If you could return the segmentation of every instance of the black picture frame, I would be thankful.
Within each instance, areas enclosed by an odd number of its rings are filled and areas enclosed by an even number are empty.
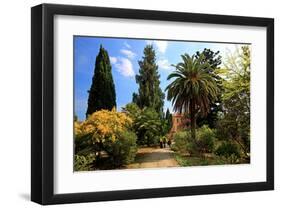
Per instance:
[[[31,79],[32,83],[31,88],[31,92],[32,96],[31,105],[32,112],[31,117],[31,127],[32,125],[31,137],[31,200],[44,205],[49,204],[71,203],[84,202],[133,199],[208,194],[219,193],[240,192],[270,190],[274,190],[274,19],[265,18],[234,16],[202,14],[156,11],[128,9],[96,7],[65,5],[43,4],[31,8]],[[54,42],[54,15],[63,15],[120,18],[152,20],[216,24],[249,26],[266,27],[266,31],[267,35],[266,40],[266,76],[266,92],[267,96],[266,125],[266,181],[262,182],[195,186],[187,186],[167,188],[160,188],[114,191],[78,193],[58,194],[54,194],[54,100]]]

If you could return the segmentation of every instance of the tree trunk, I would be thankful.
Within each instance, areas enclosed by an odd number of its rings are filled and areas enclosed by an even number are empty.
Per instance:
[[[193,101],[191,99],[190,108],[190,112],[191,128],[191,136],[194,143],[196,142],[196,125],[195,110],[195,105]]]
[[[199,153],[198,154],[198,149],[196,139],[196,123],[195,108],[195,104],[191,99],[190,108],[190,113],[191,127],[191,131],[192,145],[193,143],[192,148],[193,146],[192,151],[193,153],[196,157]]]

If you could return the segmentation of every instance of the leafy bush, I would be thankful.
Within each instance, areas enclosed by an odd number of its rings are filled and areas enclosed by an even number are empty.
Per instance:
[[[117,138],[116,134],[125,131],[130,127],[132,123],[132,119],[129,117],[124,113],[117,112],[115,108],[114,107],[112,111],[104,110],[98,111],[89,116],[85,122],[83,122],[83,130],[87,133],[91,133],[92,135],[92,140],[95,144],[95,142],[100,142],[115,141]]]
[[[206,125],[203,126],[197,130],[197,134],[196,143],[194,143],[191,137],[190,131],[182,131],[175,133],[173,137],[174,141],[173,147],[171,148],[180,153],[199,154],[198,152],[204,153],[209,152],[213,152],[216,138],[216,136],[215,132]]]
[[[144,108],[141,112],[135,119],[133,125],[135,131],[137,135],[137,143],[141,145],[145,145],[149,146],[154,145],[159,143],[160,138],[162,131],[162,122],[159,115],[154,109],[150,108]]]
[[[202,127],[197,130],[197,142],[196,142],[198,150],[202,153],[211,152],[213,152],[214,146],[214,142],[216,139],[216,137],[215,132],[206,125],[203,125]]]
[[[165,118],[160,116],[158,112],[156,112],[154,108],[150,108],[146,107],[142,109],[141,109],[134,103],[128,103],[123,109],[122,107],[122,111],[128,115],[133,121],[132,127],[134,131],[137,135],[137,143],[140,145],[144,145],[151,146],[158,144],[161,137],[162,136],[166,135],[169,131],[170,130],[168,122]]]
[[[232,156],[233,159],[236,156],[238,159],[240,156],[239,150],[237,146],[237,145],[234,144],[230,142],[223,142],[217,149],[215,152],[216,155],[221,156],[228,158]]]
[[[134,120],[141,114],[141,109],[136,105],[138,104],[133,103],[129,103],[124,107],[122,107],[122,112],[126,113],[128,116]]]
[[[218,139],[223,141],[227,140],[238,141],[239,139],[239,146],[242,151],[243,151],[245,157],[250,151],[250,133],[249,124],[250,124],[249,120],[241,120],[241,118],[237,119],[236,113],[234,110],[231,115],[230,113],[224,115],[224,117],[219,120],[216,127],[217,129],[217,135]],[[239,122],[236,121],[239,120]]]
[[[75,155],[74,158],[74,170],[77,171],[87,171],[91,170],[91,169],[93,165],[94,160],[95,162],[95,156],[94,154],[90,154],[85,156],[81,155]]]
[[[180,132],[176,132],[173,137],[174,143],[172,144],[172,148],[173,150],[178,152],[182,154],[185,154],[191,151],[191,136],[189,132],[185,131],[178,131]]]
[[[122,165],[128,164],[134,161],[137,152],[136,137],[135,133],[128,131],[117,134],[119,139],[111,142],[108,142],[104,144],[104,148],[108,154],[109,156],[109,163],[114,167],[118,167]]]

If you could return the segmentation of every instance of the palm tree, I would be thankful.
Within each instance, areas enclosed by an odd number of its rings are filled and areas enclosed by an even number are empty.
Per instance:
[[[213,77],[208,72],[211,68],[209,64],[204,60],[204,56],[203,54],[196,58],[194,55],[190,57],[187,53],[183,55],[181,55],[183,62],[178,63],[177,65],[172,65],[177,69],[168,76],[167,80],[174,79],[166,88],[165,91],[168,91],[167,99],[172,102],[175,112],[186,113],[190,114],[191,126],[191,136],[195,143],[196,141],[196,134],[195,130],[196,126],[196,118],[199,113],[206,116],[210,109],[210,105],[213,101],[217,99],[219,89]]]

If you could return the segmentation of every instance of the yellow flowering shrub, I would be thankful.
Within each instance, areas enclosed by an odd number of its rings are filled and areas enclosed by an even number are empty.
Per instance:
[[[80,122],[76,121],[74,122],[75,140],[75,170],[94,169],[100,169],[99,166],[103,169],[109,169],[118,167],[131,162],[135,159],[136,152],[137,152],[136,137],[135,133],[130,130],[133,121],[126,113],[118,112],[114,109],[110,110],[102,110],[95,112],[84,121]],[[104,163],[105,157],[106,159],[106,163]],[[87,157],[91,156],[91,158]]]
[[[74,121],[74,127],[75,135],[81,135],[82,134],[81,123],[82,122]]]
[[[102,110],[95,112],[91,115],[84,121],[80,123],[79,122],[75,122],[75,135],[91,135],[92,137],[93,142],[103,142],[106,140],[110,140],[115,141],[117,137],[116,134],[127,130],[132,124],[132,119],[124,113],[120,112],[117,112],[115,108],[114,107],[111,111],[107,110]]]

